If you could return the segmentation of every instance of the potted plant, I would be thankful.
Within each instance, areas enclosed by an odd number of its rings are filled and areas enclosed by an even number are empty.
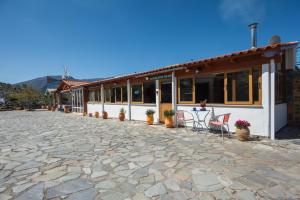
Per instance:
[[[165,121],[165,125],[167,128],[171,128],[175,127],[173,125],[173,116],[175,115],[175,111],[173,110],[165,110],[164,113]]]
[[[153,117],[153,116],[155,112],[153,109],[148,109],[146,112],[147,119],[146,120],[148,125],[153,125],[154,118]]]
[[[206,110],[206,106],[207,100],[206,99],[200,102],[201,110],[204,111]]]
[[[249,139],[250,132],[249,128],[250,124],[248,121],[244,120],[237,120],[235,123],[236,131],[235,133],[240,141],[245,141]]]
[[[87,116],[87,113],[85,112],[83,112],[83,116]]]
[[[121,108],[120,111],[119,115],[119,119],[120,121],[124,121],[125,117],[125,114],[126,112],[124,108]]]
[[[99,112],[95,112],[95,118],[99,118]]]
[[[105,111],[102,112],[102,117],[103,119],[107,119],[108,117],[108,113]]]

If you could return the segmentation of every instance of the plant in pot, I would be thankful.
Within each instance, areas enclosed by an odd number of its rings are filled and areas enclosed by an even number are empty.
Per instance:
[[[95,118],[99,118],[99,112],[95,112]]]
[[[87,113],[85,112],[83,112],[83,116],[87,116]]]
[[[200,104],[201,110],[204,111],[206,110],[206,106],[207,100],[206,99],[200,102]]]
[[[153,114],[154,116],[155,111],[152,109],[148,109],[146,112],[147,119],[146,120],[148,125],[153,125],[154,119]]]
[[[124,108],[121,108],[120,111],[119,115],[119,119],[120,121],[124,121],[125,117],[125,114],[126,112]]]
[[[165,126],[168,128],[172,128],[174,127],[173,122],[173,116],[175,115],[175,111],[173,110],[165,110],[164,112],[165,122]]]
[[[108,113],[105,111],[102,112],[102,117],[103,119],[107,119],[108,117]]]
[[[237,120],[235,123],[236,130],[235,135],[236,133],[237,137],[240,141],[246,141],[248,140],[250,135],[250,131],[249,129],[250,123],[248,121],[244,120]]]

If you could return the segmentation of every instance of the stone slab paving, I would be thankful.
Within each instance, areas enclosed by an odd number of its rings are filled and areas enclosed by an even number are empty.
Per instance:
[[[241,142],[233,138],[228,139],[222,144],[220,137],[212,134],[207,136],[187,131],[183,129],[167,129],[162,126],[147,126],[144,122],[130,121],[120,122],[115,119],[104,120],[63,113],[45,111],[21,112],[0,112],[0,200],[14,199],[23,200],[28,199],[32,200],[59,199],[90,200],[94,199],[105,200],[135,200],[160,199],[164,200],[207,199],[300,199],[300,146],[290,141],[271,141],[267,139],[261,141]]]

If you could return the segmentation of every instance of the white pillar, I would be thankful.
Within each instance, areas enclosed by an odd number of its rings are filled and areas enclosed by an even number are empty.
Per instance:
[[[262,67],[262,105],[264,110],[263,113],[264,113],[263,120],[264,128],[263,132],[266,137],[270,136],[270,114],[270,68],[269,64],[263,64]]]
[[[271,124],[270,133],[270,137],[273,141],[275,138],[275,131],[276,133],[275,126],[275,101],[276,103],[275,96],[275,61],[273,58],[270,63],[270,97],[270,107],[271,121],[270,126]]]
[[[101,84],[101,102],[102,108],[102,112],[105,111],[104,108],[104,97],[105,99],[104,90],[104,86],[105,85]]]
[[[159,80],[157,80],[155,81],[156,89],[156,112],[157,112],[155,116],[156,116],[156,119],[155,117],[154,122],[158,124],[159,123],[160,113],[160,87]]]
[[[74,112],[74,99],[75,101],[74,97],[75,99],[74,93],[75,92],[71,91],[71,95],[72,101],[71,100],[72,104],[71,107],[72,105],[72,112]]]
[[[127,97],[128,111],[127,109],[128,115],[128,120],[131,120],[131,88],[130,81],[128,78],[127,83]]]

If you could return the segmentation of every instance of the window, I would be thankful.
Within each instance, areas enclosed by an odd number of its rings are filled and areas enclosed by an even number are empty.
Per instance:
[[[142,86],[141,84],[139,85],[133,85],[132,88],[132,101],[135,102],[143,102],[142,95]]]
[[[122,88],[122,102],[127,102],[127,88],[128,87],[124,86]]]
[[[252,80],[253,86],[253,102],[256,104],[260,104],[261,102],[261,70],[258,68],[256,68],[252,70],[252,76],[253,82]]]
[[[156,101],[156,91],[155,93],[156,87],[155,82],[147,82],[143,84],[143,95],[144,103],[155,103]]]
[[[121,87],[116,87],[115,90],[116,102],[121,102],[122,101],[121,98]]]
[[[225,103],[236,103],[240,102],[241,103],[248,104],[252,103],[252,99],[251,101],[250,96],[252,97],[252,87],[252,85],[250,89],[250,85],[251,75],[250,70],[243,70],[245,71],[232,72],[226,73],[226,86],[227,98],[225,99]]]
[[[95,90],[89,90],[89,96],[88,101],[92,101],[91,102],[95,101]]]
[[[110,102],[110,90],[111,92],[110,88],[105,88],[105,102]]]
[[[180,98],[180,102],[192,102],[193,100],[193,78],[183,78],[185,79],[180,79],[180,90],[179,94]]]
[[[115,103],[116,101],[115,100],[116,88],[112,88],[111,91],[111,103]]]
[[[207,103],[224,103],[224,74],[222,73],[220,74],[213,74],[208,76],[202,77],[197,77],[195,80],[195,102],[198,103],[203,102],[201,101],[207,100]]]

